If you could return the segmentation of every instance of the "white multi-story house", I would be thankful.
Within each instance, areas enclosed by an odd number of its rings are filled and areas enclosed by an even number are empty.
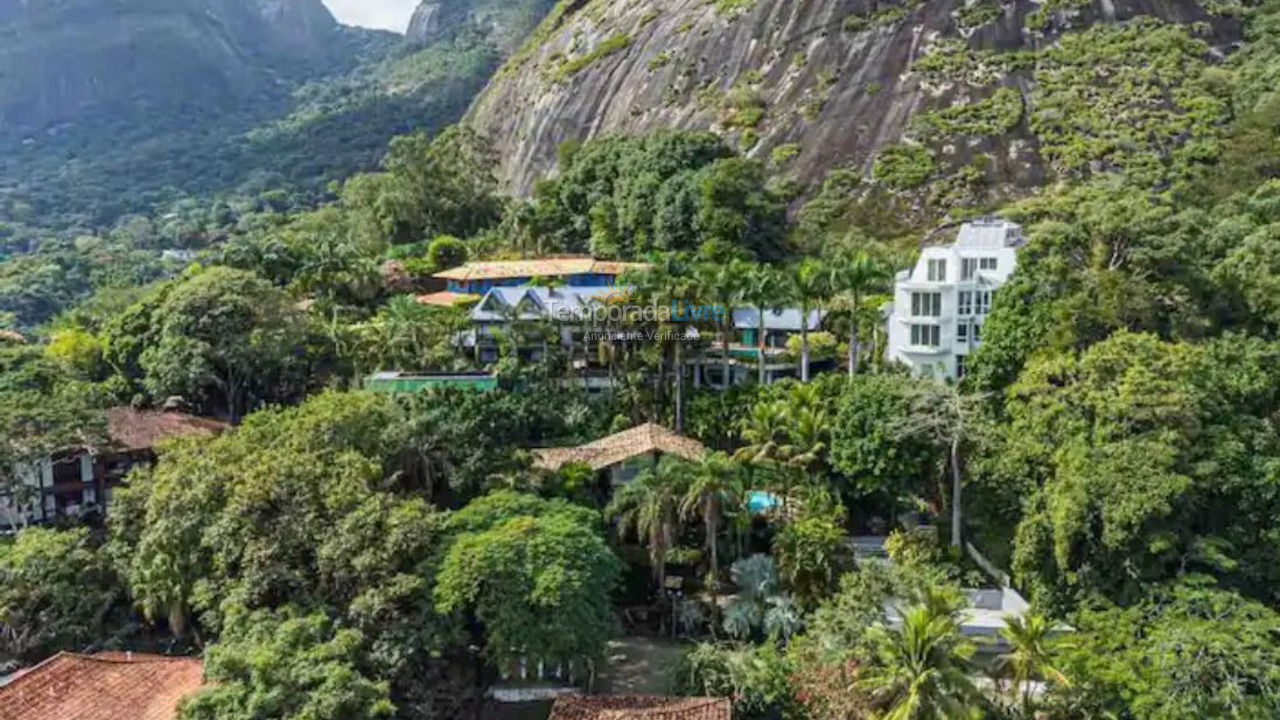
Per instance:
[[[992,306],[993,295],[1005,282],[1015,268],[1017,250],[1025,240],[1020,226],[998,218],[984,218],[963,224],[954,245],[925,247],[914,269],[901,271],[896,278],[894,300],[886,309],[888,317],[888,358],[910,366],[914,372],[923,376],[958,378],[964,375],[966,358],[981,341],[981,328]]]

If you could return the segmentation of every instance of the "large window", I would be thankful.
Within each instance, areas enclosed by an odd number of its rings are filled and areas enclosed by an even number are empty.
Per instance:
[[[973,301],[974,291],[960,291],[958,294],[958,315],[963,316],[970,316],[973,312]]]
[[[967,343],[969,335],[969,321],[962,321],[956,324],[956,337],[958,342]]]
[[[912,316],[917,317],[937,317],[941,315],[941,293],[912,292]]]
[[[976,258],[962,258],[961,275],[961,281],[967,281],[972,280],[976,272],[978,262]]]
[[[946,280],[946,259],[929,259],[927,266],[927,279],[931,282],[942,282]]]
[[[998,263],[998,259],[994,257],[985,257],[980,259],[980,263],[979,268],[984,271],[988,270],[993,271],[997,269]]]
[[[956,355],[956,370],[957,378],[962,378],[965,376],[966,368],[965,364],[966,356],[964,355]]]
[[[911,327],[911,343],[913,346],[936,347],[940,346],[940,328],[936,325],[931,325],[913,324]]]
[[[992,300],[992,295],[991,291],[980,291],[976,293],[976,311],[978,315],[984,315],[990,312]]]

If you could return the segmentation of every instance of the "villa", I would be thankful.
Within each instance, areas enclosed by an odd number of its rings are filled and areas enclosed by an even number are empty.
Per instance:
[[[994,295],[1008,279],[1016,265],[1018,249],[1025,243],[1021,226],[996,218],[985,218],[963,224],[953,245],[926,247],[913,269],[900,272],[896,279],[893,303],[886,305],[888,340],[887,359],[905,364],[918,375],[956,379],[964,376],[966,358],[980,344],[982,327],[991,309]]]

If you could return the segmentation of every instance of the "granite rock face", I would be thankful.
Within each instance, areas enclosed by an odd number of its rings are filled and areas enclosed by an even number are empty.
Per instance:
[[[600,0],[565,0],[494,79],[472,107],[467,120],[495,143],[502,162],[501,177],[514,194],[528,194],[536,180],[553,170],[561,143],[613,133],[640,133],[663,128],[712,129],[736,142],[749,156],[768,159],[775,150],[788,155],[790,172],[801,182],[814,181],[836,166],[868,173],[879,149],[899,141],[921,111],[982,99],[972,87],[929,83],[912,66],[939,42],[961,42],[970,48],[1004,53],[1043,46],[1064,30],[1147,15],[1178,23],[1206,22],[1226,45],[1239,28],[1209,15],[1192,0],[1102,0],[1058,13],[1048,26],[1033,32],[1028,16],[1043,7],[1028,0],[995,1],[933,0],[895,4],[873,0],[645,0],[623,3]],[[992,182],[1019,188],[1040,185],[1045,178],[1032,135],[1023,128],[996,138],[941,149],[959,164],[969,156],[988,155]],[[1011,73],[997,82],[1026,96],[1030,91],[1030,76]],[[984,16],[970,11],[985,2]]]

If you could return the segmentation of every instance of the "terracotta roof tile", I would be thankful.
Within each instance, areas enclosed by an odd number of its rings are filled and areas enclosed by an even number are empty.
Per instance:
[[[587,464],[595,470],[600,470],[640,455],[655,452],[675,455],[691,461],[698,461],[707,450],[700,442],[675,433],[657,424],[647,423],[622,432],[574,448],[554,448],[535,450],[535,467],[555,470],[570,462],[579,462]]]
[[[591,696],[568,695],[558,697],[553,705],[549,720],[731,720],[731,702],[726,698],[638,696]]]
[[[525,260],[473,262],[435,274],[435,278],[460,281],[530,277],[549,277],[593,273],[617,275],[631,269],[641,269],[649,266],[641,263],[628,263],[608,261],[598,261],[589,256],[567,256]]]
[[[27,671],[0,688],[0,720],[172,720],[183,697],[199,689],[202,684],[202,662],[197,658],[115,653],[91,655],[60,653]]]
[[[417,296],[416,300],[419,304],[442,307],[451,307],[458,304],[468,302],[477,301],[481,299],[483,295],[475,294],[459,293],[447,291],[441,291]]]
[[[107,423],[108,435],[113,445],[125,450],[143,450],[152,448],[160,441],[172,437],[194,434],[213,435],[226,429],[230,426],[222,421],[171,411],[149,410],[139,410],[129,407],[118,407],[107,410]]]

